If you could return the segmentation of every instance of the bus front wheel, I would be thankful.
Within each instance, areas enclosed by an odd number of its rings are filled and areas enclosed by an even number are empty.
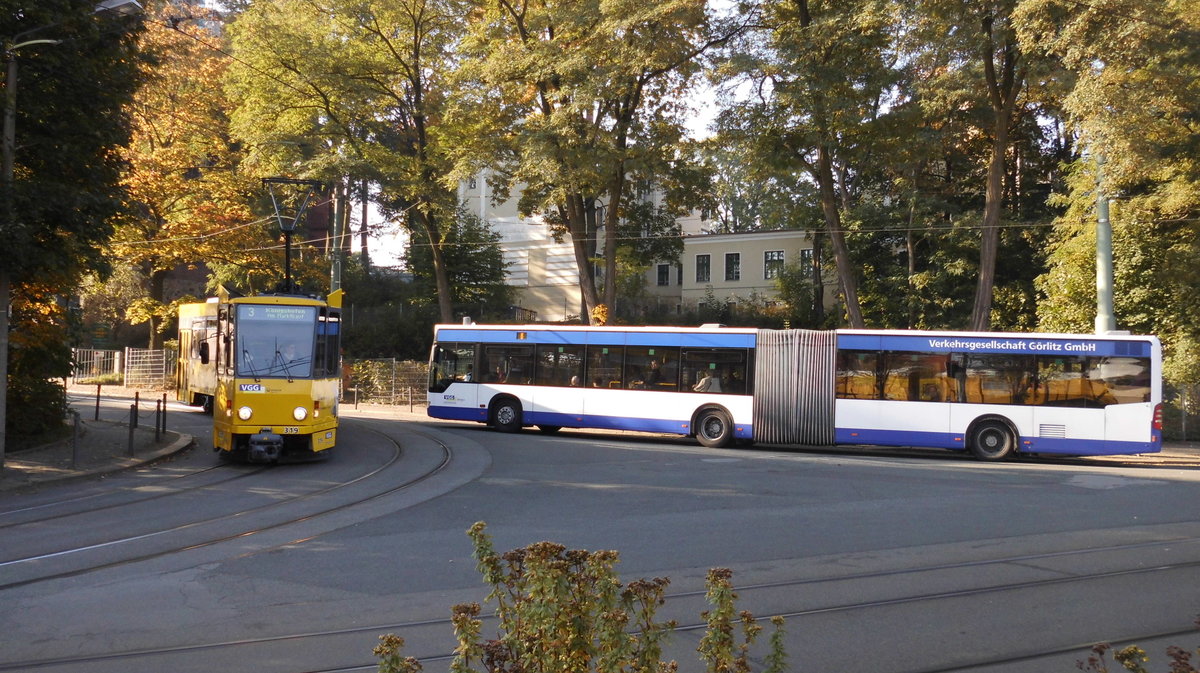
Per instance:
[[[998,461],[1008,457],[1015,451],[1016,440],[1012,432],[1007,425],[999,421],[992,420],[980,423],[971,431],[969,447],[973,455],[982,460],[989,461]]]
[[[493,425],[498,431],[511,433],[519,431],[522,426],[522,410],[519,402],[511,399],[506,399],[496,402],[493,406],[492,413]]]
[[[695,435],[698,442],[703,446],[710,448],[721,448],[727,446],[733,437],[732,425],[728,415],[720,409],[704,409],[698,414],[695,426]]]

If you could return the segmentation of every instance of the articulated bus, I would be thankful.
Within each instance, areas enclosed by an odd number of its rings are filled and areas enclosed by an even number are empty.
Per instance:
[[[720,327],[609,327],[469,324],[436,326],[430,362],[427,413],[434,418],[478,421],[510,433],[530,425],[551,433],[563,427],[623,429],[694,436],[702,446],[721,447],[734,443],[750,444],[921,446],[969,451],[982,460],[999,460],[1017,453],[1077,455],[1139,454],[1161,451],[1161,345],[1154,336],[991,333],[874,330],[768,330]]]
[[[180,399],[212,409],[214,417],[214,451],[253,462],[275,462],[285,455],[294,458],[323,457],[335,446],[338,423],[338,403],[341,379],[340,338],[341,290],[331,293],[328,298],[282,293],[244,297],[222,288],[217,298],[201,303],[180,306]]]

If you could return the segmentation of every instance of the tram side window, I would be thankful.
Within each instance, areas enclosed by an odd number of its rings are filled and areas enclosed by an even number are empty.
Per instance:
[[[623,380],[625,389],[644,389],[673,391],[678,389],[679,349],[672,347],[627,346],[625,350],[625,359]]]
[[[429,392],[443,392],[453,383],[457,381],[471,381],[474,377],[474,366],[476,345],[472,343],[455,343],[451,342],[435,344],[430,371]]]
[[[584,383],[584,347],[580,345],[538,345],[537,350],[537,384],[544,386],[582,387]]]
[[[749,390],[747,383],[748,354],[745,349],[684,349],[682,353],[682,385],[686,391],[728,394],[747,394]]]
[[[937,354],[902,352],[884,352],[880,360],[880,374],[883,380],[882,391],[882,399],[904,401],[954,401],[958,399],[957,381],[948,375],[950,356],[945,354]]]
[[[533,345],[523,345],[519,346],[483,344],[480,371],[475,378],[476,381],[486,383],[532,384],[534,375]]]
[[[966,356],[965,376],[963,382],[965,402],[972,403],[1022,405],[1041,405],[1044,395],[1037,383],[1036,355],[971,354]]]
[[[878,399],[879,395],[876,380],[877,362],[880,354],[875,351],[865,351],[839,350],[837,356],[837,366],[835,392],[837,398],[844,399]]]
[[[621,376],[624,358],[624,346],[589,345],[586,350],[587,358],[586,377],[588,386],[598,388],[623,388]]]
[[[339,371],[340,349],[340,311],[333,309],[321,309],[317,325],[316,349],[314,358],[315,376],[321,378],[335,377],[340,375]]]

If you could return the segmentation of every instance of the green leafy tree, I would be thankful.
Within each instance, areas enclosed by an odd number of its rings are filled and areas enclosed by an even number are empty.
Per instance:
[[[460,207],[443,235],[441,247],[455,310],[479,319],[507,317],[507,311],[513,303],[513,288],[505,283],[507,265],[500,247],[500,237],[484,220]],[[418,296],[432,296],[435,284],[429,259],[433,249],[426,241],[414,240],[410,244],[406,265],[413,271]]]
[[[1183,396],[1200,384],[1196,355],[1200,331],[1192,317],[1200,310],[1200,276],[1195,261],[1200,253],[1200,143],[1195,121],[1200,115],[1200,1],[1174,0],[1150,6],[1125,0],[1088,4],[1044,0],[1028,0],[1016,14],[1022,38],[1059,60],[1074,78],[1062,101],[1069,123],[1090,155],[1076,165],[1056,199],[1064,208],[1049,249],[1049,269],[1038,281],[1045,298],[1039,307],[1040,322],[1049,329],[1090,330],[1096,304],[1094,211],[1097,188],[1116,200],[1111,203],[1114,273],[1114,309],[1119,328],[1160,335],[1164,344],[1166,378]],[[1096,156],[1104,159],[1102,178],[1095,164]]]
[[[1028,84],[1056,76],[1052,64],[1019,40],[1012,17],[1018,0],[991,0],[964,4],[955,0],[923,0],[910,6],[910,47],[917,69],[917,88],[928,111],[946,117],[962,117],[988,143],[981,158],[983,190],[976,287],[968,329],[989,330],[995,318],[992,311],[1001,238],[1001,226],[1006,200],[1011,201],[1013,192],[1006,183],[1014,156],[1015,131],[1022,121],[1040,113],[1031,97],[1039,90]]]
[[[500,194],[510,185],[521,184],[521,213],[540,213],[557,231],[569,236],[574,248],[583,304],[581,314],[585,322],[600,303],[612,308],[616,303],[619,223],[625,212],[627,190],[637,180],[660,182],[671,170],[683,132],[681,120],[682,97],[699,69],[697,58],[711,44],[703,0],[673,0],[651,3],[630,0],[537,4],[504,0],[498,3],[477,3],[470,34],[464,45],[460,117],[476,120],[471,142],[463,143],[459,161],[463,167],[494,166]],[[601,292],[590,267],[599,247],[595,234],[603,224],[605,289]]]
[[[456,0],[407,0],[400,2],[345,0],[272,0],[245,5],[230,28],[237,59],[228,81],[237,103],[233,116],[235,133],[249,144],[248,163],[258,172],[322,180],[344,193],[346,183],[367,180],[379,185],[381,206],[427,244],[441,320],[453,319],[453,293],[444,256],[445,238],[454,225],[456,179],[448,158],[447,143],[454,142],[455,133],[444,126],[448,91],[447,78],[456,61],[453,50],[465,23],[465,14]]]
[[[723,69],[728,77],[749,81],[760,95],[731,108],[722,115],[721,133],[744,139],[754,155],[762,155],[777,175],[797,175],[814,187],[825,231],[832,248],[847,319],[851,327],[865,326],[858,295],[859,273],[853,266],[842,219],[856,201],[857,189],[852,180],[873,150],[878,133],[873,130],[884,110],[884,101],[898,78],[892,61],[894,19],[890,2],[879,0],[840,2],[779,0],[762,3],[763,30],[731,55]]]

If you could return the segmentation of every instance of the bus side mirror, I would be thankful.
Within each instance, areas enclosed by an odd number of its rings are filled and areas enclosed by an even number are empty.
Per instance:
[[[209,343],[205,341],[199,344],[199,353],[201,364],[208,364],[210,360],[210,356]]]

